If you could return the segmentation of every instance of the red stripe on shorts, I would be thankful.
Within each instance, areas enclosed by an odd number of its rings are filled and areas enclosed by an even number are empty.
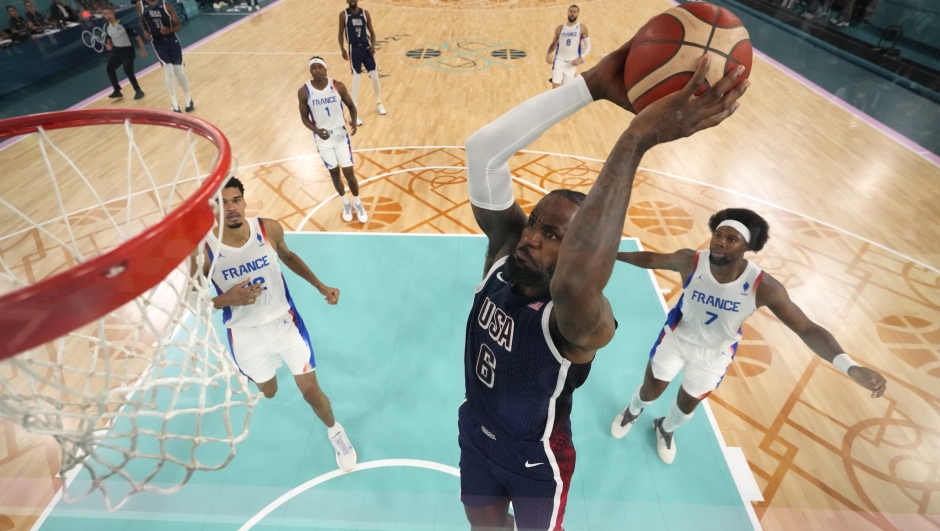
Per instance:
[[[569,488],[575,467],[576,453],[571,439],[570,426],[567,422],[560,426],[555,427],[549,439],[550,447],[557,464],[562,482],[562,489],[556,521],[552,525],[552,531],[564,531],[562,526]]]

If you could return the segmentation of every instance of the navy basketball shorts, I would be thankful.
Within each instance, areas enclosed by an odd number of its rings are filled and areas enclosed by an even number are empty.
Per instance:
[[[159,61],[163,64],[183,65],[183,61],[182,50],[180,42],[176,39],[169,39],[161,41],[152,40],[152,45],[155,53]]]
[[[461,487],[460,499],[466,507],[485,507],[507,499],[511,500],[517,530],[534,530],[561,531],[569,487],[575,466],[575,450],[571,438],[570,421],[563,425],[555,427],[548,441],[524,442],[493,439],[489,430],[480,434],[460,434],[459,439],[461,454],[459,463]]]
[[[376,64],[373,56],[370,52],[368,46],[360,45],[351,45],[349,54],[350,58],[350,66],[353,73],[360,73],[363,65],[365,65],[367,73],[376,69]]]

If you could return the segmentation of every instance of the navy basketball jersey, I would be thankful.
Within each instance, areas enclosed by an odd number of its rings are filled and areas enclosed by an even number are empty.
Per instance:
[[[574,365],[562,356],[552,341],[549,329],[549,318],[553,304],[550,295],[538,298],[527,298],[513,293],[504,257],[495,263],[477,290],[466,327],[465,350],[465,372],[466,402],[460,407],[460,423],[463,430],[482,431],[486,436],[499,440],[501,434],[517,441],[533,441],[548,440],[554,426],[567,423],[572,403],[572,392],[585,381],[591,364]]]
[[[167,27],[172,27],[172,21],[163,1],[162,0],[155,5],[151,5],[145,0],[141,0],[140,4],[142,9],[143,19],[146,26],[146,30],[151,34],[153,41],[160,41],[176,39],[175,32],[165,36],[160,32],[160,28]]]
[[[367,35],[367,21],[364,9],[359,9],[357,14],[353,14],[350,9],[346,9],[346,34],[347,42],[351,45],[362,45],[369,46],[370,42]]]

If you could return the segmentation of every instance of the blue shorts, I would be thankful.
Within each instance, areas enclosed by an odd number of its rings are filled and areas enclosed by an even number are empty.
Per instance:
[[[360,73],[363,65],[365,65],[367,73],[376,69],[376,64],[373,56],[370,52],[370,46],[351,45],[349,54],[350,58],[350,66],[353,73]]]
[[[507,499],[511,500],[517,529],[542,529],[550,531],[561,531],[568,491],[575,466],[575,450],[571,438],[570,421],[560,426],[556,426],[547,442],[508,441],[488,430],[470,428],[464,425],[459,438],[461,453],[459,462],[461,487],[460,500],[467,507],[485,507]]]
[[[156,40],[152,41],[152,46],[159,61],[163,64],[183,65],[183,60],[181,44],[177,38],[158,41]]]

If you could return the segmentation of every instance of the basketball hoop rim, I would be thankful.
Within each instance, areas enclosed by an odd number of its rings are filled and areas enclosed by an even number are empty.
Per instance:
[[[164,218],[114,249],[60,273],[15,291],[0,296],[0,330],[5,330],[0,346],[0,361],[50,341],[105,315],[132,300],[164,279],[196,248],[214,224],[216,218],[209,200],[219,191],[231,168],[231,148],[227,139],[217,127],[201,119],[173,112],[142,109],[97,109],[45,113],[0,120],[0,139],[36,133],[39,127],[50,130],[96,125],[121,125],[128,119],[132,124],[168,127],[193,132],[214,144],[219,152],[212,169],[198,190],[168,213]]]

